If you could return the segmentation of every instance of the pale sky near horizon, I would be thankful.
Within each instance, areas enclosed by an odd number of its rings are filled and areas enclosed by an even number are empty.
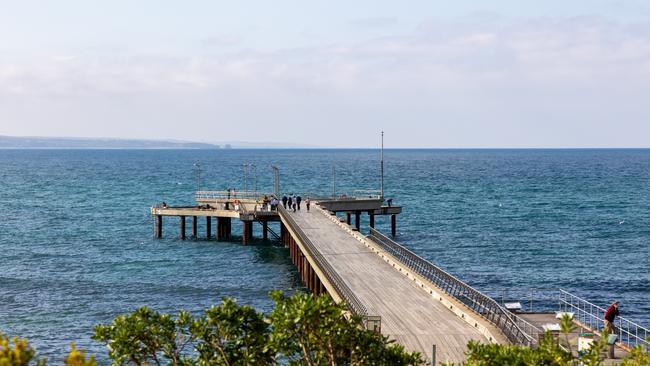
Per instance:
[[[641,0],[449,1],[418,0],[400,1],[196,1],[114,0],[0,1],[0,135],[176,139],[211,142],[230,141],[267,142],[335,147],[377,147],[379,130],[385,130],[387,147],[650,147],[650,2]]]

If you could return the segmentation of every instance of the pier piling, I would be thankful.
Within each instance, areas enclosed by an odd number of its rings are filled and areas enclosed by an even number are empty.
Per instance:
[[[357,230],[360,230],[360,219],[361,213],[360,211],[356,211],[355,214],[355,226]]]
[[[163,222],[162,215],[156,215],[156,238],[160,239],[161,237],[162,239],[162,228]]]
[[[186,238],[186,216],[180,216],[180,238],[181,240],[185,240]]]
[[[349,226],[351,223],[351,212],[346,212],[346,222]]]
[[[211,232],[212,227],[211,224],[211,218],[210,216],[206,216],[206,235],[207,239],[210,239],[212,235]]]
[[[369,216],[369,226],[372,228],[376,227],[375,226],[375,216],[373,212],[371,211],[368,212]]]
[[[197,236],[197,216],[192,216],[192,237],[196,238]]]

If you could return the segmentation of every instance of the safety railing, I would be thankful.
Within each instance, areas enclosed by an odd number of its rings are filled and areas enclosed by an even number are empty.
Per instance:
[[[518,325],[522,323],[490,297],[483,294],[440,268],[397,243],[375,229],[370,228],[370,238],[403,264],[410,268],[448,294],[464,304],[499,329],[511,343],[532,346],[535,342],[534,335],[528,334]]]
[[[381,197],[381,190],[356,190],[353,192],[353,196],[357,199],[380,199]]]
[[[593,331],[602,331],[604,327],[604,317],[606,309],[570,293],[564,290],[560,289],[559,300],[560,311],[573,313],[576,321],[580,322],[582,326]],[[647,338],[650,337],[650,330],[631,321],[622,317],[616,317],[615,322],[616,332],[619,342],[631,348],[640,345],[648,349],[650,348],[650,343]]]
[[[233,190],[227,191],[195,191],[195,200],[236,200],[234,199],[242,200],[251,200],[255,201],[259,200],[261,201],[265,196],[269,198],[273,196],[273,194],[269,193],[250,191],[241,191]]]
[[[541,312],[556,311],[558,302],[558,288],[481,288],[481,292],[495,299],[503,306],[507,308],[506,304],[511,303],[520,303],[521,308],[515,310],[521,312]]]
[[[337,293],[345,302],[352,314],[366,318],[369,316],[366,308],[324,257],[320,253],[309,238],[303,231],[286,209],[280,205],[278,208],[281,218],[287,223],[296,234],[301,243],[303,244],[308,255],[314,260],[316,265],[322,272],[328,281],[334,288]]]

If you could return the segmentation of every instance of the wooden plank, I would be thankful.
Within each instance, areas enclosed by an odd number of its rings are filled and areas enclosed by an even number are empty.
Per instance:
[[[382,319],[382,332],[404,345],[409,350],[419,351],[429,359],[433,343],[437,345],[437,362],[449,361],[458,362],[465,360],[466,345],[469,340],[488,341],[480,332],[448,309],[441,303],[433,299],[410,279],[405,276],[318,211],[289,213],[319,251],[320,255],[326,259],[369,311],[369,315],[379,315]]]

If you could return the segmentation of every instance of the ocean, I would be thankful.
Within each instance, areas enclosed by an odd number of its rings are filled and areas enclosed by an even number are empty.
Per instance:
[[[256,164],[256,180],[250,167],[247,185],[270,193],[273,189],[272,164],[280,168],[282,192],[332,194],[334,168],[337,194],[353,194],[356,189],[379,189],[379,150],[0,150],[0,332],[25,337],[53,364],[60,363],[73,341],[106,363],[106,348],[90,339],[94,326],[144,305],[169,313],[184,309],[197,313],[229,296],[267,312],[273,306],[267,294],[276,288],[290,292],[303,290],[285,248],[259,239],[249,246],[240,245],[241,226],[233,220],[233,242],[205,240],[204,220],[199,223],[200,239],[179,241],[177,220],[166,219],[163,239],[154,239],[150,207],[165,200],[170,205],[191,205],[196,187],[207,190],[241,189],[244,184],[244,164]],[[621,315],[649,327],[650,321],[650,150],[391,150],[385,150],[385,194],[405,210],[398,218],[397,241],[478,289],[498,296],[498,289],[539,289],[548,292],[562,288],[603,306],[616,299],[621,301]],[[377,228],[390,233],[388,217],[377,218]],[[201,163],[200,182],[195,165]]]

